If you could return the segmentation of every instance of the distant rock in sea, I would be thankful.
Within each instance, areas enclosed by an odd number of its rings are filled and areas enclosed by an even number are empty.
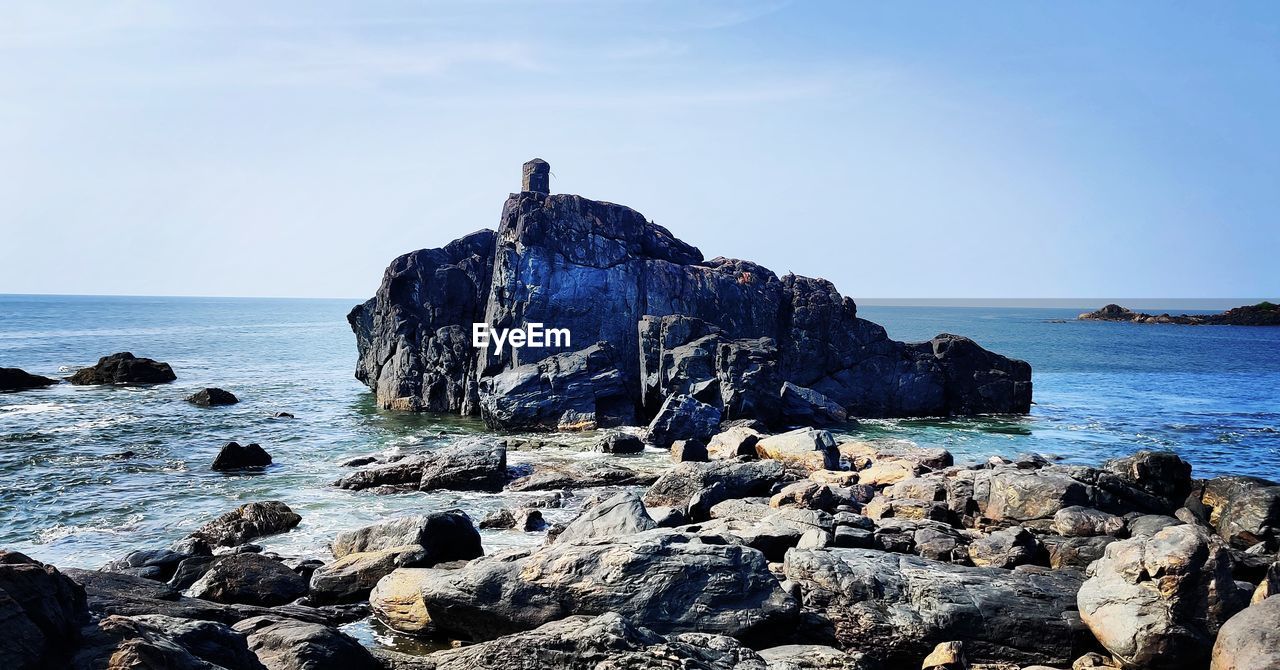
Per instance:
[[[491,425],[505,429],[576,429],[647,424],[670,397],[689,396],[720,411],[722,420],[757,419],[778,425],[808,421],[786,416],[795,407],[833,417],[934,416],[1029,412],[1032,390],[1030,365],[989,352],[967,338],[943,334],[928,342],[906,343],[891,340],[883,327],[858,317],[856,304],[825,280],[792,275],[780,276],[753,262],[718,257],[707,261],[700,251],[628,207],[566,194],[548,194],[540,182],[506,199],[498,231],[481,230],[440,248],[412,252],[393,260],[375,297],[353,309],[348,317],[360,349],[356,376],[374,391],[382,408],[480,415]],[[502,331],[536,323],[571,332],[572,342],[558,347],[473,348],[472,327],[478,323]],[[526,168],[540,175],[544,162]],[[822,399],[821,407],[796,399]]]
[[[122,384],[152,384],[172,382],[177,378],[169,364],[146,358],[139,358],[128,352],[122,352],[100,358],[96,365],[80,369],[68,379],[72,384],[81,385]]]
[[[1280,326],[1280,305],[1265,301],[1254,305],[1250,305],[1234,308],[1221,313],[1201,315],[1191,314],[1171,315],[1167,313],[1155,315],[1133,311],[1115,304],[1109,304],[1098,310],[1081,314],[1077,319],[1084,320],[1127,322],[1146,324],[1211,325],[1270,326]]]
[[[232,393],[216,387],[210,387],[201,390],[185,399],[192,404],[205,407],[214,406],[219,406],[235,404],[239,402],[238,398]]]
[[[0,368],[0,391],[16,391],[40,388],[58,383],[58,380],[28,373],[18,368]]]

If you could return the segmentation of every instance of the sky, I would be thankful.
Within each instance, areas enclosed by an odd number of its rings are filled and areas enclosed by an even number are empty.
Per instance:
[[[705,253],[755,260],[775,271],[825,277],[854,298],[1075,298],[1080,297],[1277,298],[1280,283],[1280,4],[1269,2],[934,3],[643,1],[296,2],[0,1],[0,293],[349,297],[371,296],[392,257],[497,225],[503,199],[519,187],[520,165],[536,155],[552,163],[552,190],[628,204]]]

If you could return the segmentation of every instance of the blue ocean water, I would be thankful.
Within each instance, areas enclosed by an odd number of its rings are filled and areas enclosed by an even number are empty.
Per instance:
[[[472,438],[484,428],[471,419],[381,412],[353,375],[355,344],[344,318],[351,300],[0,296],[0,366],[16,366],[38,374],[60,377],[109,353],[125,351],[170,362],[180,378],[173,384],[144,388],[75,387],[65,384],[42,390],[0,395],[0,545],[59,565],[95,567],[134,548],[166,545],[222,511],[251,500],[283,499],[304,517],[299,529],[264,541],[269,549],[285,554],[323,557],[332,535],[394,513],[462,507],[475,517],[510,503],[518,494],[417,493],[375,496],[338,490],[329,484],[344,473],[340,459],[372,453],[421,450]],[[1280,328],[1157,326],[1074,321],[1075,315],[1098,305],[1068,308],[906,307],[863,306],[859,311],[898,339],[921,340],[943,331],[967,335],[993,350],[1028,360],[1034,368],[1035,405],[1030,416],[1015,418],[867,421],[852,432],[868,439],[898,439],[950,448],[962,460],[1040,451],[1087,464],[1146,448],[1174,449],[1193,464],[1197,475],[1241,473],[1280,479]],[[229,440],[261,443],[277,462],[260,474],[221,474],[207,468],[219,448]],[[599,458],[579,448],[590,436],[565,436],[566,449],[511,453],[511,461]],[[197,408],[181,399],[206,385],[236,392],[242,403],[227,408]],[[537,541],[510,531],[485,531],[486,548]],[[660,467],[663,455],[651,453],[629,458],[638,467]],[[279,410],[294,413],[293,420],[271,418]]]

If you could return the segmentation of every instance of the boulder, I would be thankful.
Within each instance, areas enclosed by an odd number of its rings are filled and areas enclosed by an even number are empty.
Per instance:
[[[968,670],[969,664],[964,654],[964,647],[963,642],[957,641],[939,643],[922,662],[922,670]]]
[[[691,633],[662,636],[646,628],[635,625],[615,612],[596,616],[574,616],[544,624],[530,631],[512,634],[495,640],[435,653],[430,656],[436,670],[472,670],[478,668],[554,668],[566,670],[605,670],[626,668],[633,670],[659,670],[663,668],[696,668],[702,670],[766,670],[766,666],[758,654],[734,639],[722,636]]]
[[[216,387],[207,387],[186,398],[187,402],[203,407],[232,405],[239,402],[238,398],[232,393]]]
[[[1247,604],[1248,592],[1237,585],[1231,574],[1231,562],[1223,541],[1192,525],[1167,527],[1148,538],[1137,538],[1111,543],[1102,557],[1091,565],[1077,597],[1081,616],[1102,646],[1127,666],[1155,669],[1197,667],[1207,661],[1212,642],[1222,624]]]
[[[597,452],[615,454],[626,454],[639,453],[644,450],[644,443],[639,437],[629,434],[615,431],[608,433],[593,443],[592,450]]]
[[[1103,465],[1103,469],[1116,475],[1133,486],[1150,494],[1163,501],[1168,511],[1178,509],[1192,490],[1191,465],[1172,452],[1142,450],[1133,455],[1106,461]]]
[[[762,438],[755,445],[757,456],[763,459],[776,460],[786,465],[811,470],[840,470],[840,456],[833,436],[825,430],[809,428],[802,428],[788,432]]]
[[[1060,536],[1051,535],[1042,537],[1041,541],[1048,555],[1048,563],[1051,568],[1056,569],[1068,568],[1082,570],[1086,569],[1091,563],[1102,557],[1107,546],[1118,539],[1111,536],[1073,537],[1069,538]]]
[[[96,365],[79,370],[67,379],[74,385],[124,384],[152,384],[172,382],[177,378],[169,364],[146,358],[139,358],[128,352],[122,352],[100,358]]]
[[[280,562],[256,553],[242,553],[224,557],[212,563],[207,572],[186,590],[186,596],[227,604],[241,604],[271,606],[287,604],[307,594],[308,588],[307,581]]]
[[[89,622],[85,591],[81,586],[52,566],[43,564],[17,552],[0,550],[0,619],[6,628],[0,638],[0,668],[55,668],[65,663],[79,638],[80,627]]]
[[[160,668],[167,670],[266,670],[249,648],[244,636],[219,623],[154,615],[128,617],[113,615],[102,618],[94,627],[86,629],[86,637],[70,667],[74,670],[98,670],[102,668],[113,670]]]
[[[253,443],[243,446],[233,441],[225,445],[219,452],[211,465],[211,469],[218,471],[265,467],[273,463],[270,455],[256,443]]]
[[[505,445],[500,440],[480,439],[447,447],[358,471],[339,479],[334,485],[345,489],[360,490],[377,487],[389,487],[395,489],[483,491],[498,491],[508,482],[508,475]]]
[[[167,549],[156,549],[152,550],[135,550],[120,559],[111,562],[103,566],[102,570],[134,575],[163,582],[171,578],[181,562],[192,557],[187,553],[183,553]]]
[[[1215,528],[1219,527],[1221,514],[1229,501],[1255,489],[1280,485],[1276,482],[1262,478],[1246,476],[1223,476],[1194,482],[1191,492],[1184,505],[1202,521]]]
[[[703,501],[707,510],[716,503],[725,500],[767,495],[775,484],[786,479],[786,473],[781,463],[771,460],[752,462],[739,462],[679,463],[662,474],[647,491],[643,497],[645,505],[652,507],[671,507],[686,509],[697,495],[716,486],[714,503],[708,498]]]
[[[922,471],[940,470],[954,465],[954,456],[945,448],[921,447],[905,441],[885,441],[871,442],[854,440],[840,443],[838,449],[842,457],[848,460],[852,470],[864,470],[882,461],[905,461],[913,464],[913,470]]]
[[[1280,667],[1280,611],[1280,598],[1267,598],[1234,615],[1222,625],[1213,647],[1210,670],[1249,670]]]
[[[825,636],[842,649],[862,652],[894,668],[915,666],[940,642],[963,640],[970,662],[1026,664],[1066,664],[1085,650],[1090,638],[1077,618],[1074,601],[1080,578],[1072,573],[1023,568],[1008,570],[961,566],[908,555],[858,549],[796,550],[788,552],[784,563],[785,578],[798,587],[805,613],[811,615],[810,634]]]
[[[1218,534],[1234,546],[1242,549],[1250,547],[1260,542],[1270,549],[1275,550],[1280,539],[1280,486],[1261,486],[1242,491],[1227,500],[1221,507],[1216,526]]]
[[[490,428],[505,430],[545,430],[552,431],[583,430],[635,424],[635,400],[618,365],[617,353],[608,341],[601,341],[579,351],[559,353],[536,362],[511,368],[491,377],[482,378],[479,383],[481,416]]]
[[[782,416],[786,422],[793,425],[828,426],[846,423],[848,419],[846,409],[815,390],[795,385],[790,382],[784,382],[780,392]]]
[[[0,367],[0,392],[11,391],[19,391],[40,388],[59,383],[58,380],[28,373],[18,368]]]
[[[555,542],[570,543],[591,538],[625,535],[629,535],[657,528],[656,523],[649,515],[641,499],[632,493],[622,492],[587,508],[558,534]]]
[[[370,653],[354,639],[330,627],[277,616],[258,616],[238,622],[232,628],[246,636],[249,648],[268,670],[382,670],[382,665],[376,661]]]
[[[668,397],[646,430],[646,441],[660,448],[666,448],[678,440],[700,440],[704,443],[717,433],[721,417],[720,409],[699,401],[690,396],[682,395]]]
[[[810,480],[802,480],[783,487],[778,493],[771,497],[769,505],[773,507],[781,507],[790,506],[829,510],[834,507],[837,499],[830,487]]]
[[[743,426],[733,426],[719,432],[710,439],[707,445],[708,457],[714,460],[727,460],[742,457],[756,457],[755,445],[762,436],[759,432],[751,428]]]
[[[526,508],[517,509],[509,508],[502,508],[487,515],[479,524],[480,529],[518,529],[524,532],[534,532],[545,530],[547,525],[542,513],[538,509]]]
[[[301,517],[292,511],[285,503],[278,501],[265,501],[245,504],[207,523],[190,535],[212,547],[233,547],[257,538],[284,532],[291,529],[300,523]]]
[[[1068,537],[1082,537],[1102,535],[1117,536],[1125,530],[1125,521],[1120,517],[1093,509],[1079,506],[1069,506],[1059,510],[1054,514],[1053,530],[1059,534]]]
[[[334,557],[340,559],[353,553],[372,552],[408,545],[420,546],[425,552],[421,560],[424,565],[459,560],[468,560],[483,555],[480,536],[468,515],[458,509],[422,515],[415,515],[400,517],[338,534],[331,547]]]
[[[436,569],[420,568],[398,568],[380,579],[370,593],[369,600],[374,616],[394,630],[409,634],[422,634],[429,630],[431,622],[421,591],[420,585],[426,575]]]
[[[1184,523],[1175,517],[1166,515],[1143,514],[1132,516],[1126,520],[1126,531],[1130,537],[1150,537],[1164,528],[1174,525],[1179,525]]]
[[[474,233],[441,248],[421,250],[393,260],[374,298],[354,308],[348,316],[359,350],[356,374],[385,408],[483,414],[500,424],[513,420],[563,423],[564,409],[577,416],[619,417],[612,409],[642,406],[646,380],[657,368],[641,365],[665,347],[643,347],[642,318],[681,315],[716,325],[724,339],[715,348],[715,378],[698,379],[708,394],[717,386],[725,416],[760,413],[753,396],[766,408],[783,380],[812,389],[859,416],[926,416],[1029,411],[1031,396],[1030,365],[992,354],[966,338],[943,334],[925,343],[907,344],[890,340],[883,328],[858,317],[856,304],[824,280],[791,275],[781,277],[752,262],[723,258],[705,259],[702,253],[630,208],[570,194],[512,193],[502,208],[499,230]],[[537,323],[569,331],[578,343],[607,342],[616,350],[616,370],[628,402],[614,406],[613,381],[608,381],[608,407],[591,406],[585,391],[550,407],[543,406],[541,372],[505,376],[506,372],[572,351],[572,346],[475,349],[468,338],[475,322],[502,329]],[[600,397],[595,382],[576,385]]]
[[[520,492],[583,489],[610,486],[641,486],[651,484],[657,479],[656,475],[644,473],[609,462],[583,462],[570,464],[539,463],[534,466],[531,474],[515,479],[507,486],[507,490]]]
[[[765,661],[767,670],[869,670],[875,666],[864,660],[863,655],[855,653],[848,653],[832,647],[823,645],[796,644],[768,648],[758,652],[761,658]]]
[[[316,603],[354,602],[365,599],[380,580],[398,568],[429,565],[426,549],[420,545],[413,544],[371,551],[349,553],[331,563],[318,567],[312,574],[309,581],[309,599]]]
[[[1031,564],[1038,560],[1041,550],[1040,544],[1033,535],[1023,528],[1017,526],[993,532],[972,542],[969,546],[969,556],[974,565],[984,567],[992,567],[1010,569],[1019,565]]]
[[[455,571],[425,573],[421,588],[429,617],[443,633],[485,640],[532,628],[568,616],[617,612],[629,621],[660,633],[701,632],[741,637],[768,631],[791,620],[796,604],[779,587],[760,552],[740,546],[694,543],[686,535],[664,529],[624,536],[610,536],[550,544],[535,550],[514,550],[475,560]]]
[[[708,452],[706,444],[702,441],[697,439],[690,439],[686,440],[676,440],[671,446],[670,450],[671,460],[674,462],[704,462],[708,460]]]

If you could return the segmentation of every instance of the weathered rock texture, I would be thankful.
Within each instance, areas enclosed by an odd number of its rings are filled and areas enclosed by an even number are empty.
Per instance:
[[[73,384],[80,385],[123,384],[151,384],[172,382],[177,378],[169,364],[146,358],[139,358],[128,352],[122,352],[100,358],[96,365],[80,369],[67,379]]]
[[[1027,412],[1031,401],[1030,365],[990,353],[966,338],[944,334],[926,343],[908,344],[890,340],[882,327],[858,317],[856,305],[827,281],[792,275],[781,277],[752,262],[724,258],[704,259],[702,253],[628,207],[571,195],[521,191],[506,200],[497,232],[480,231],[437,249],[420,250],[398,258],[388,267],[376,297],[354,308],[347,318],[356,334],[359,353],[356,376],[375,392],[380,405],[387,408],[479,414],[501,428],[587,427],[644,420],[672,393],[686,393],[724,409],[727,419],[741,416],[770,419],[782,409],[782,381],[794,384],[790,405],[834,420],[842,410],[853,416],[903,416]],[[532,323],[571,331],[568,347],[476,349],[470,343],[473,322],[505,331]],[[590,347],[607,341],[609,351],[587,355],[587,360],[554,358]],[[695,319],[702,323],[664,329],[663,316]],[[568,389],[555,385],[565,368],[570,371]]]

